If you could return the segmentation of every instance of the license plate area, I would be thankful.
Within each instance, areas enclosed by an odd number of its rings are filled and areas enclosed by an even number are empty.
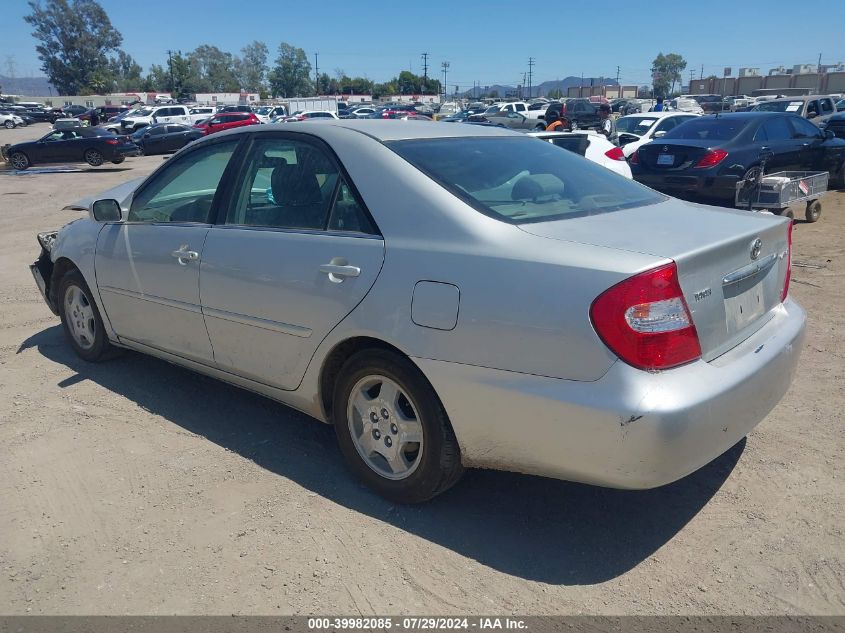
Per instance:
[[[657,158],[657,165],[664,166],[674,166],[674,155],[670,154],[659,154]]]
[[[768,312],[779,299],[779,291],[777,283],[778,269],[775,265],[777,259],[775,255],[769,255],[762,260],[728,275],[723,281],[723,291],[726,326],[728,335],[739,332]]]

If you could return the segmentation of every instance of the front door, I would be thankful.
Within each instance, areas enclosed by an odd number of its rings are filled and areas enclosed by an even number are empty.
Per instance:
[[[142,344],[190,359],[211,364],[213,355],[200,304],[199,274],[205,240],[210,228],[218,187],[238,143],[237,139],[227,139],[222,142],[206,145],[169,162],[136,193],[125,222],[105,225],[98,238],[95,262],[98,285],[107,315],[120,339]]]
[[[826,163],[827,154],[824,142],[825,138],[824,134],[817,126],[803,118],[791,117],[789,122],[793,129],[794,142],[798,145],[800,154],[798,169],[804,171],[833,171],[835,167]]]
[[[800,143],[796,143],[788,119],[793,117],[781,116],[768,117],[757,131],[754,138],[755,144],[759,144],[760,157],[768,155],[765,167],[765,173],[770,173],[800,169]]]
[[[319,343],[365,297],[381,270],[385,245],[363,205],[328,152],[304,134],[269,134],[258,136],[247,155],[243,176],[224,223],[210,229],[203,253],[200,282],[203,310],[218,367],[268,385],[290,390],[297,388]]]

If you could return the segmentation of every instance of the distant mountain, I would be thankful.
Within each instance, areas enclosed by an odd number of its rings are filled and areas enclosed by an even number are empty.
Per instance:
[[[3,94],[11,94],[25,96],[51,96],[51,87],[46,77],[23,77],[13,78],[0,75],[0,91]],[[52,94],[57,96],[57,92],[53,87]]]
[[[596,85],[616,85],[616,80],[608,78],[597,78],[569,76],[561,80],[547,81],[532,87],[530,96],[526,88],[524,97],[529,98],[541,96],[547,96],[549,92],[556,90],[560,90],[565,96],[569,87],[577,86],[581,85],[585,86]],[[477,87],[474,94],[473,90],[469,90],[463,93],[464,97],[471,97],[482,94],[488,94],[495,91],[502,98],[509,96],[517,96],[519,87],[513,86],[493,85]]]

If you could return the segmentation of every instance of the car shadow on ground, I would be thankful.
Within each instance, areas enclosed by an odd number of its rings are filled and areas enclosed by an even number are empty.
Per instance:
[[[271,400],[141,354],[130,353],[107,363],[91,364],[78,359],[64,339],[60,325],[41,331],[23,342],[18,352],[34,347],[49,360],[69,367],[76,375],[57,383],[60,389],[89,379],[172,423],[201,436],[336,503],[388,523],[507,574],[552,584],[577,585],[600,583],[619,576],[639,564],[676,535],[710,500],[733,470],[745,447],[744,440],[713,462],[679,482],[650,491],[621,491],[509,473],[470,470],[456,487],[425,505],[405,507],[388,503],[354,481],[342,462],[332,428]]]

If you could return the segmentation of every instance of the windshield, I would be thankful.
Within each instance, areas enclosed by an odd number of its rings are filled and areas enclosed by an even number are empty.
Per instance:
[[[616,121],[617,132],[622,133],[628,133],[640,136],[644,135],[656,123],[658,119],[654,117],[622,117]]]
[[[262,107],[257,110],[257,114],[263,115],[267,115],[271,112],[272,108],[270,107]]]
[[[748,125],[748,118],[739,119],[694,117],[666,133],[663,139],[704,140],[729,140],[734,138]]]
[[[153,113],[153,109],[140,109],[132,113],[132,116],[136,116],[140,117],[149,116]]]
[[[557,146],[531,138],[498,137],[482,138],[463,137],[396,141],[387,144],[391,149],[449,191],[480,212],[503,221],[517,224],[561,219],[603,213],[621,209],[653,204],[665,200],[664,196],[616,174],[605,168]]]
[[[500,112],[500,108],[497,106],[491,106],[484,110],[483,114],[488,115],[498,114]]]
[[[754,109],[756,111],[779,112],[793,112],[801,114],[804,105],[804,101],[787,101],[769,101],[758,104]]]

